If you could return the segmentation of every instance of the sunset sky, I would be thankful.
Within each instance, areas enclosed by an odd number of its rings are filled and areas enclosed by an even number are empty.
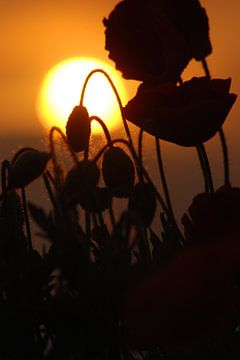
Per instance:
[[[37,117],[36,110],[36,99],[43,79],[48,70],[57,63],[68,58],[78,56],[98,58],[113,65],[104,49],[104,28],[101,20],[107,16],[118,2],[114,0],[94,0],[90,1],[70,0],[0,0],[0,12],[1,16],[0,31],[1,35],[0,82],[1,116],[0,138],[2,143],[1,152],[1,159],[9,154],[11,147],[15,148],[26,139],[30,144],[34,143],[35,136],[40,139],[45,136]],[[219,0],[201,0],[202,5],[206,8],[210,23],[210,35],[213,47],[213,53],[208,59],[211,72],[213,76],[223,78],[232,77],[232,92],[239,93],[240,86],[239,57],[239,41],[240,27],[239,23],[240,3],[236,0],[231,1]],[[190,198],[199,188],[200,180],[196,180],[193,184],[188,186],[182,181],[181,197],[173,180],[185,170],[183,179],[188,179],[192,181],[192,166],[198,167],[196,158],[192,151],[168,144],[164,144],[168,166],[169,177],[177,203],[181,203],[182,197],[188,190]],[[234,107],[224,127],[229,146],[232,171],[236,185],[240,185],[240,147],[239,100]],[[214,167],[217,183],[221,184],[222,178],[220,148],[217,140],[213,140],[207,147]],[[200,64],[192,63],[183,75],[184,79],[203,74]],[[137,82],[125,81],[129,96],[133,96],[136,89]],[[150,145],[146,157],[150,167],[152,159]]]

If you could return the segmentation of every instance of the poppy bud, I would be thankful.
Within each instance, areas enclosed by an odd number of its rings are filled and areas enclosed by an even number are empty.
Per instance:
[[[21,188],[26,186],[42,174],[46,166],[46,165],[50,158],[50,153],[37,150],[33,149],[25,151],[19,155],[13,163],[10,169],[9,174],[8,180],[9,188]]]
[[[88,210],[91,212],[100,212],[106,210],[110,206],[111,200],[111,194],[109,189],[107,188],[101,188],[97,187],[89,194],[84,194],[88,196],[83,196],[79,199],[80,203],[83,208]]]
[[[100,172],[95,162],[88,160],[84,160],[80,162],[69,171],[66,177],[64,186],[63,191],[64,189],[65,194],[68,198],[68,201],[75,204],[80,201],[86,201],[86,197],[90,196],[95,188],[98,182],[100,176]]]
[[[134,166],[130,158],[121,148],[117,147],[110,147],[104,154],[102,165],[102,169],[103,177],[106,186],[110,189],[114,196],[121,198],[128,197],[134,184]]]
[[[139,219],[144,226],[149,227],[154,217],[156,208],[156,200],[154,191],[153,186],[149,183],[137,183],[134,187],[133,191],[130,197],[128,206],[129,210],[133,212]]]
[[[73,110],[68,119],[66,126],[66,133],[68,141],[74,151],[77,152],[83,151],[86,146],[88,143],[91,129],[90,128],[90,123],[89,116],[88,112],[86,108],[82,106],[75,106]]]

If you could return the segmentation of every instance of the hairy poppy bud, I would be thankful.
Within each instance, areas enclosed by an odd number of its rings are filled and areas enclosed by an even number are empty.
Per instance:
[[[129,195],[134,184],[134,166],[130,158],[121,148],[117,147],[110,147],[104,154],[102,165],[102,169],[103,177],[105,183],[108,188],[112,191],[113,195],[120,198],[129,196]]]
[[[97,184],[100,176],[100,172],[95,162],[88,160],[84,160],[80,162],[79,161],[78,165],[73,167],[68,173],[66,177],[64,187],[63,189],[67,197],[69,202],[75,204],[80,201],[84,201],[87,197],[91,195]]]
[[[154,217],[156,208],[156,200],[154,191],[153,186],[149,183],[137,183],[134,188],[129,200],[129,204],[128,206],[129,210],[135,214],[139,219],[144,226],[149,227]]]
[[[82,106],[75,106],[73,110],[68,119],[66,126],[66,133],[68,141],[74,151],[77,152],[83,151],[89,140],[91,128],[90,130],[90,123],[89,116],[88,112],[86,108]]]
[[[10,170],[8,180],[9,188],[21,188],[26,186],[42,174],[46,166],[46,165],[50,158],[50,153],[37,150],[34,149],[25,151],[19,155],[13,163]]]

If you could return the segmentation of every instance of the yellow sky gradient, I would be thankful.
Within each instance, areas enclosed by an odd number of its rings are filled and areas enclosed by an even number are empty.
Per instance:
[[[0,29],[1,37],[0,76],[1,121],[0,136],[5,136],[18,135],[42,135],[42,128],[36,116],[36,99],[43,77],[50,68],[59,62],[68,58],[77,56],[90,57],[96,57],[113,65],[104,49],[104,28],[101,20],[110,13],[118,1],[112,0],[94,0],[90,1],[70,0],[0,0],[0,12],[1,16]],[[201,0],[202,5],[206,8],[210,23],[210,35],[213,47],[213,53],[208,59],[211,72],[214,77],[225,78],[231,76],[233,80],[232,85],[232,92],[239,93],[240,85],[239,39],[240,29],[239,17],[240,11],[240,4],[238,0]],[[190,199],[197,192],[202,184],[202,178],[190,185],[195,167],[197,172],[198,163],[192,150],[180,148],[170,144],[164,144],[165,155],[168,162],[167,171],[176,201],[176,206],[181,203],[187,191]],[[240,148],[239,99],[223,128],[227,136],[230,152],[231,169],[238,186],[240,183]],[[217,183],[222,184],[221,156],[218,142],[216,138],[207,145]],[[204,74],[199,63],[192,62],[184,74],[184,79]],[[125,81],[129,93],[129,97],[134,95],[137,82]],[[152,162],[152,148],[148,143],[147,161]],[[182,189],[176,186],[176,178],[181,178]],[[189,184],[185,185],[184,179],[188,180]],[[186,165],[183,173],[182,164]]]
[[[73,56],[96,57],[111,63],[107,57],[107,53],[104,49],[104,28],[102,24],[103,17],[108,15],[118,1],[108,0],[85,2],[77,0],[53,0],[49,1],[43,0],[30,1],[26,0],[0,0],[1,21],[0,26],[1,33],[0,84],[1,113],[4,120],[1,125],[1,132],[15,131],[32,132],[39,132],[39,125],[36,117],[35,106],[36,97],[42,80],[47,71],[58,62]],[[213,76],[220,77],[232,76],[234,92],[238,90],[240,81],[239,74],[238,50],[239,18],[240,5],[237,0],[231,2],[231,8],[225,0],[203,0],[202,4],[207,10],[210,21],[211,36],[214,52],[209,58],[210,65]],[[193,65],[185,73],[185,78],[190,77],[196,73],[201,74],[201,68],[198,63]],[[135,89],[130,82],[124,81],[132,94]]]

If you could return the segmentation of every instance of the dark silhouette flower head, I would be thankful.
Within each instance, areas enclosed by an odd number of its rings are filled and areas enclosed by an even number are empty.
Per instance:
[[[215,79],[211,80],[205,77],[200,78],[194,78],[178,86],[172,83],[149,85],[141,84],[135,97],[129,101],[124,110],[126,118],[137,126],[142,127],[149,133],[163,140],[175,143],[182,146],[195,146],[208,140],[213,137],[223,124],[228,114],[236,99],[237,95],[229,93],[231,79]]]
[[[110,147],[104,154],[103,158],[102,167],[102,171],[103,179],[106,185],[111,191],[114,196],[121,198],[128,197],[132,190],[134,183],[135,177],[135,173],[134,166],[130,157],[119,147]]]
[[[22,152],[16,159],[15,159],[10,169],[9,176],[8,180],[10,188],[19,188],[24,187],[40,176],[44,171],[47,164],[50,158],[50,153],[33,149]]]
[[[239,220],[240,208],[240,188],[228,186],[224,186],[213,193],[205,193],[199,194],[194,198],[192,203],[188,210],[188,214],[183,215],[182,221],[184,228],[186,240],[189,242],[205,242],[207,243],[217,241],[219,242],[219,238],[240,235],[240,224]]]
[[[90,128],[90,121],[88,112],[86,108],[82,106],[75,106],[68,119],[66,126],[66,133],[68,141],[73,150],[73,151],[78,152],[85,150],[84,149],[87,145],[89,141],[90,133],[91,129]]]
[[[198,61],[211,53],[211,46],[208,35],[208,19],[205,11],[200,5],[199,0],[186,0],[182,1],[176,0],[126,0],[119,3],[112,12],[108,19],[104,19],[104,24],[106,27],[106,48],[109,52],[109,57],[116,63],[116,67],[122,72],[124,78],[145,81],[150,81],[157,78],[160,81],[177,81],[181,73],[188,63],[191,58],[195,57]]]

